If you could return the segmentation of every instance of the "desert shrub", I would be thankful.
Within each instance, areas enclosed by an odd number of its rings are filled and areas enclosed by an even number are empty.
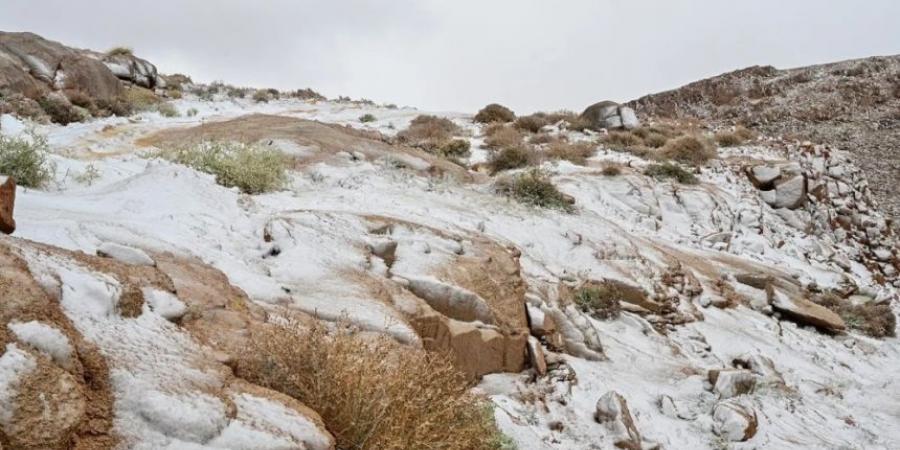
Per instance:
[[[165,102],[157,105],[157,109],[160,114],[165,117],[171,118],[180,116],[178,110],[170,103]]]
[[[0,99],[0,114],[10,113],[22,118],[27,118],[39,122],[44,122],[47,118],[46,114],[43,110],[38,102],[19,93],[3,95]]]
[[[66,125],[70,123],[82,121],[86,118],[83,113],[78,110],[62,95],[52,93],[37,100],[40,106],[52,122],[62,125]]]
[[[507,123],[516,120],[516,117],[513,111],[506,107],[499,104],[489,104],[478,112],[474,118],[474,121],[480,123]]]
[[[644,170],[644,174],[658,179],[673,179],[680,183],[690,185],[699,183],[694,175],[677,165],[667,162],[660,164],[654,164],[649,166]]]
[[[258,103],[268,103],[271,99],[270,93],[266,90],[258,90],[253,93],[252,100]]]
[[[106,54],[109,56],[133,56],[133,49],[129,47],[123,46],[117,46],[107,51]]]
[[[162,75],[163,78],[167,85],[171,89],[176,89],[180,91],[184,90],[185,85],[189,85],[193,83],[192,79],[188,76],[183,74],[175,73],[177,74],[166,75]]]
[[[622,172],[622,168],[620,164],[614,163],[607,163],[602,166],[601,173],[604,176],[619,176]]]
[[[882,304],[878,305],[870,303],[856,305],[832,293],[826,293],[812,299],[817,303],[835,312],[842,318],[849,328],[856,330],[873,337],[879,338],[896,336],[896,318],[889,305]]]
[[[607,320],[616,318],[620,315],[621,309],[619,302],[621,294],[616,286],[610,283],[599,283],[581,287],[574,292],[572,299],[575,305],[582,311],[598,319]]]
[[[741,145],[754,137],[753,132],[743,127],[739,126],[733,130],[727,131],[722,131],[715,134],[714,138],[717,144],[722,147],[732,147]]]
[[[378,119],[373,115],[368,113],[359,117],[359,121],[363,123],[375,122]]]
[[[551,143],[546,151],[547,156],[556,159],[560,159],[567,160],[575,164],[584,165],[587,159],[594,154],[595,148],[595,144],[588,142],[577,142],[573,143],[563,142]]]
[[[204,142],[196,146],[166,150],[160,153],[160,156],[171,161],[188,166],[200,171],[215,175],[217,183],[227,187],[237,187],[243,192],[249,194],[257,194],[281,189],[287,180],[285,158],[283,154],[272,148],[236,143],[212,142]]]
[[[537,145],[559,143],[566,142],[566,136],[556,135],[546,132],[540,132],[535,134],[528,139],[529,143]]]
[[[456,134],[460,132],[459,127],[449,119],[430,115],[420,115],[413,119],[408,128],[398,133],[397,137],[399,141],[406,144],[424,149],[428,151],[433,151],[446,144]]]
[[[101,174],[94,164],[89,164],[82,173],[77,174],[74,178],[76,182],[90,186],[95,181],[100,178]]]
[[[48,154],[49,148],[46,137],[32,132],[29,136],[11,137],[0,134],[0,173],[14,178],[17,184],[27,187],[36,188],[44,187],[52,178],[55,168],[53,164],[48,160]]]
[[[517,129],[533,133],[537,133],[545,126],[552,123],[544,113],[536,113],[534,114],[520,117],[515,120],[514,125]]]
[[[290,97],[302,100],[326,100],[326,97],[315,91],[309,88],[304,89],[299,89],[295,91],[289,93]]]
[[[569,130],[574,131],[583,132],[590,129],[592,125],[589,119],[586,118],[579,115],[574,115],[573,115],[564,119],[567,123],[566,128]]]
[[[124,117],[132,115],[134,111],[131,104],[123,97],[119,97],[111,100],[104,100],[100,99],[96,100],[97,107],[100,111],[117,116]]]
[[[247,94],[252,90],[249,88],[237,87],[231,86],[226,87],[226,95],[231,99],[237,98],[241,99],[246,98]]]
[[[529,148],[523,145],[504,147],[502,150],[496,151],[491,154],[488,161],[488,166],[493,174],[506,170],[510,170],[527,166],[533,160],[533,154]]]
[[[661,154],[665,157],[683,163],[695,165],[703,165],[709,160],[715,158],[717,155],[715,147],[706,138],[698,136],[686,135],[668,141],[661,149]]]
[[[470,156],[470,142],[465,139],[451,139],[439,147],[437,153],[445,158],[454,159],[464,158]]]
[[[643,145],[643,140],[637,135],[629,131],[610,131],[603,139],[603,141],[606,145],[615,150],[626,150],[632,147]]]
[[[183,94],[181,90],[177,88],[169,87],[167,89],[165,94],[167,98],[174,99],[179,99],[183,98]]]
[[[496,124],[485,128],[484,132],[485,136],[485,147],[493,149],[501,149],[509,147],[519,146],[523,143],[524,137],[521,131],[515,128],[503,125]]]
[[[128,105],[131,111],[136,112],[147,111],[155,108],[162,100],[151,90],[136,86],[132,86],[124,91],[122,98],[124,102]]]
[[[571,198],[559,191],[553,183],[537,168],[514,176],[501,179],[495,184],[495,190],[499,193],[513,198],[522,203],[544,208],[558,209],[571,212],[573,202]]]
[[[199,112],[197,109],[192,107],[186,111],[186,115],[189,117],[193,117],[197,115]]]
[[[430,354],[420,349],[401,345],[385,336],[365,338],[342,324],[330,332],[320,323],[307,328],[295,322],[251,333],[249,346],[237,365],[238,375],[252,382],[283,393],[297,399],[320,414],[326,427],[336,439],[337,447],[343,449],[370,450],[440,449],[449,450],[500,450],[504,440],[494,424],[490,408],[484,400],[472,394],[464,376],[453,367],[445,355]]]

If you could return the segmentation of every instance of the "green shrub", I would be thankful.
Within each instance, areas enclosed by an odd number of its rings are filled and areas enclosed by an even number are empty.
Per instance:
[[[29,137],[11,137],[0,134],[0,174],[13,177],[18,185],[33,188],[42,188],[51,180],[55,169],[54,165],[48,161],[48,154],[49,148],[46,137],[32,132]]]
[[[136,86],[132,86],[124,91],[121,99],[127,104],[129,109],[133,112],[137,112],[148,111],[156,108],[157,105],[163,101],[151,90]]]
[[[252,100],[258,103],[267,103],[270,101],[271,97],[270,93],[266,90],[258,90],[253,93]]]
[[[582,311],[598,319],[605,320],[614,319],[620,315],[621,309],[619,302],[621,295],[615,285],[608,283],[600,283],[582,287],[575,291],[573,298],[575,305]]]
[[[686,135],[668,141],[661,149],[661,154],[665,157],[682,163],[694,165],[703,165],[709,160],[717,157],[716,148],[706,138],[698,136]]]
[[[159,154],[165,159],[191,167],[197,170],[215,175],[217,183],[227,187],[237,187],[243,192],[249,194],[257,194],[281,189],[287,180],[285,155],[274,149],[237,143],[205,142],[193,147],[167,150]]]
[[[372,114],[368,114],[368,113],[359,117],[359,121],[363,123],[368,123],[377,121],[377,118]]]
[[[537,169],[528,171],[512,177],[501,179],[495,184],[495,188],[498,193],[511,197],[522,203],[543,208],[560,209],[568,212],[572,210],[573,200],[568,196],[560,192],[545,175]]]
[[[491,170],[492,174],[506,170],[510,170],[527,166],[532,160],[532,152],[526,147],[521,145],[504,148],[491,154],[488,161],[488,166]]]
[[[697,178],[691,173],[677,165],[667,162],[660,164],[655,164],[651,165],[645,169],[644,174],[659,179],[674,179],[679,183],[691,185],[699,183],[698,182]]]
[[[157,107],[158,112],[163,116],[169,118],[175,117],[179,117],[180,115],[177,109],[170,103],[160,103]]]
[[[437,153],[446,158],[453,159],[464,158],[470,156],[470,142],[465,139],[451,139],[439,147]]]
[[[192,107],[186,111],[186,115],[189,117],[193,117],[197,115],[199,112],[197,109]]]
[[[474,121],[478,123],[507,123],[516,120],[516,117],[513,111],[506,107],[498,104],[489,104],[478,112],[474,118]]]

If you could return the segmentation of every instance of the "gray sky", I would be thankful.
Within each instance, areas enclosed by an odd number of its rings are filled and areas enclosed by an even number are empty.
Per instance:
[[[723,0],[442,0],[329,1],[291,0],[0,0],[0,30],[31,31],[72,46],[104,50],[119,45],[129,46],[167,73],[183,72],[201,81],[223,80],[231,84],[282,88],[311,87],[330,97],[347,95],[435,110],[473,111],[489,102],[502,102],[521,112],[567,108],[578,110],[603,98],[623,101],[757,63],[784,68],[868,56],[900,53],[900,1],[776,0],[727,1]]]

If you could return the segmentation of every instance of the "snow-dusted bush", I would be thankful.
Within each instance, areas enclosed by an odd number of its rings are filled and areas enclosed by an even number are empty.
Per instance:
[[[714,138],[718,145],[722,147],[731,147],[741,145],[754,137],[753,132],[743,127],[739,126],[731,131],[722,131],[715,134]]]
[[[522,132],[516,128],[500,124],[493,124],[485,128],[484,132],[485,138],[485,146],[492,149],[501,149],[520,145],[524,140],[524,136]]]
[[[575,292],[572,299],[577,307],[584,312],[589,314],[598,319],[605,320],[617,318],[620,314],[621,308],[618,299],[622,296],[614,284],[605,283],[581,287]]]
[[[667,162],[662,164],[654,164],[649,166],[644,170],[644,174],[659,179],[674,179],[678,182],[684,184],[697,184],[698,181],[695,176],[678,165]]]
[[[177,117],[180,115],[177,109],[170,103],[160,103],[157,107],[158,112],[163,116],[168,118]]]
[[[497,173],[505,170],[509,170],[524,167],[530,164],[534,157],[533,153],[530,148],[524,145],[517,145],[504,148],[500,151],[494,152],[489,156],[488,165],[492,173]]]
[[[708,161],[717,157],[716,147],[706,138],[701,136],[689,135],[685,135],[668,141],[660,150],[662,155],[666,158],[687,164],[698,165],[703,165]]]
[[[53,164],[48,161],[48,145],[46,137],[33,133],[28,136],[18,137],[11,137],[0,134],[0,174],[13,177],[18,185],[36,188],[44,187],[52,178],[54,170]]]
[[[368,113],[359,117],[359,121],[363,123],[367,123],[374,122],[378,119],[372,114]]]
[[[138,112],[152,110],[162,101],[152,90],[136,86],[125,89],[122,99],[131,112]]]
[[[478,112],[474,118],[474,121],[480,123],[507,123],[516,120],[516,116],[514,112],[508,108],[499,104],[489,104]]]
[[[558,190],[554,184],[542,173],[537,168],[514,176],[498,180],[495,186],[497,192],[511,197],[520,202],[534,206],[546,208],[559,209],[566,211],[571,211],[573,200]]]
[[[171,161],[191,167],[197,170],[215,175],[217,183],[227,187],[237,187],[246,194],[257,194],[272,191],[282,188],[287,179],[285,156],[277,150],[260,146],[237,143],[213,142],[205,142],[193,147],[167,150],[160,153],[162,157]]]
[[[853,304],[850,300],[844,299],[832,293],[828,293],[813,298],[817,303],[830,309],[839,315],[845,322],[849,328],[857,330],[867,335],[880,338],[896,336],[896,318],[889,305],[883,304],[879,305],[872,302],[864,304]]]
[[[547,156],[554,159],[558,159],[567,160],[575,164],[585,165],[587,158],[593,155],[596,147],[595,144],[588,142],[580,142],[570,143],[561,141],[550,144],[546,151]]]
[[[332,332],[319,323],[308,329],[295,322],[251,334],[251,343],[237,365],[238,375],[250,381],[292,396],[318,412],[341,448],[364,450],[394,450],[438,448],[445,450],[503,449],[506,442],[496,428],[490,410],[485,401],[471,394],[465,377],[452,366],[447,357],[400,344],[386,337],[365,337],[342,325]]]

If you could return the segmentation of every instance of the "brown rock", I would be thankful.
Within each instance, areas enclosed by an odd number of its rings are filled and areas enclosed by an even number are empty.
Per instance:
[[[16,225],[14,218],[14,209],[16,189],[16,184],[13,178],[0,175],[0,232],[7,234],[11,234],[15,231]]]
[[[767,290],[769,301],[773,308],[788,318],[804,325],[810,325],[829,333],[838,333],[846,330],[846,325],[842,318],[831,310],[799,296],[795,295],[789,295],[784,293],[770,284]]]
[[[731,369],[722,370],[714,369],[708,372],[708,379],[713,386],[713,390],[722,398],[728,398],[751,393],[754,389],[756,385],[756,378],[749,370]]]
[[[714,430],[716,434],[732,441],[746,441],[755,436],[758,428],[758,420],[755,411],[751,408],[736,401],[722,401],[715,405],[713,410]]]
[[[542,347],[539,341],[533,337],[528,337],[528,353],[531,366],[533,367],[539,376],[543,376],[547,374],[547,365]]]
[[[628,408],[626,400],[619,394],[613,391],[610,391],[603,395],[598,401],[596,405],[595,420],[600,423],[605,424],[616,447],[629,450],[641,450],[644,448],[641,436],[637,429],[632,416]]]

